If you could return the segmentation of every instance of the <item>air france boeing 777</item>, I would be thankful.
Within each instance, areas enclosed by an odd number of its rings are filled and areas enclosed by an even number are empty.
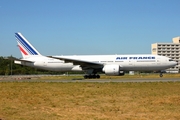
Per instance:
[[[18,45],[19,48],[23,57],[22,59],[15,60],[14,62],[17,64],[26,65],[24,66],[29,66],[41,69],[53,71],[83,71],[87,74],[83,76],[85,77],[83,78],[100,78],[100,75],[96,74],[102,72],[108,75],[116,76],[117,75],[124,75],[124,71],[160,71],[175,66],[177,63],[168,57],[155,55],[148,54],[144,55],[136,54],[138,55],[89,55],[67,56],[44,56],[39,53],[28,41],[21,33],[15,33],[15,35]],[[162,74],[159,75],[162,77]]]

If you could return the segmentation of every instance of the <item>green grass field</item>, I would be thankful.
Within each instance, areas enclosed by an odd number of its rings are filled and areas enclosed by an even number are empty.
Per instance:
[[[154,83],[50,83],[36,82],[32,83],[24,82],[19,83],[17,82],[10,83],[0,83],[0,119],[5,120],[168,120],[180,120],[180,82],[168,82],[164,83],[160,82]]]

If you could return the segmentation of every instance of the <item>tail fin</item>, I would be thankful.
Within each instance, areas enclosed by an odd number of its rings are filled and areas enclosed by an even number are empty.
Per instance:
[[[18,45],[19,48],[23,57],[23,58],[27,58],[33,56],[41,56],[41,55],[28,41],[22,34],[18,32],[19,33],[15,33],[15,35]]]

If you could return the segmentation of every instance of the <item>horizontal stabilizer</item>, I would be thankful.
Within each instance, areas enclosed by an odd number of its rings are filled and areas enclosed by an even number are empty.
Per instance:
[[[15,61],[14,59],[14,63],[18,63],[17,64],[21,62],[34,63],[33,61],[24,60],[20,59],[16,59]]]

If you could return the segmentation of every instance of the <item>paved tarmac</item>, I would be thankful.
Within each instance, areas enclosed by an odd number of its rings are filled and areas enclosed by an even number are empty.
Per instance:
[[[140,78],[138,79],[82,79],[66,80],[46,80],[30,79],[19,79],[21,80],[14,79],[16,80],[12,79],[0,80],[0,82],[48,82],[46,83],[51,82],[55,82],[60,83],[60,82],[64,83],[73,82],[82,82],[93,83],[91,82],[104,83],[114,82],[123,83],[131,82],[135,83],[148,82],[180,82],[180,78]]]

